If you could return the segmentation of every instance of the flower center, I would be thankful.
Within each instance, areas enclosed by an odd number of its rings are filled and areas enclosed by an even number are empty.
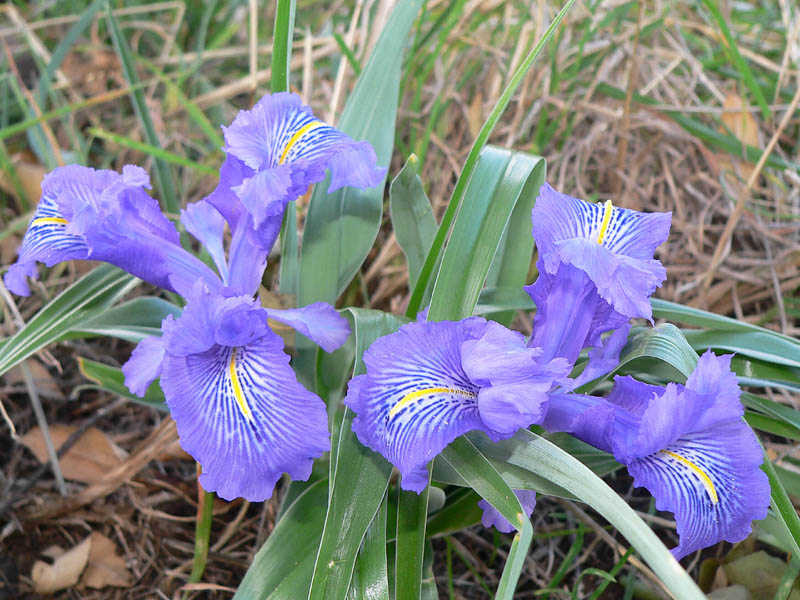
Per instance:
[[[300,140],[304,136],[308,133],[316,129],[325,125],[322,121],[311,121],[298,130],[289,140],[284,148],[278,164],[283,164],[291,150]]]
[[[32,220],[31,227],[42,225],[51,224],[67,225],[69,224],[67,220],[63,218],[51,217],[43,217]]]
[[[685,466],[698,477],[705,488],[711,500],[712,504],[717,504],[719,500],[714,484],[710,477],[699,467],[694,463],[686,458],[678,454],[668,450],[660,450],[660,452],[669,456]]]
[[[476,394],[468,391],[455,388],[437,387],[427,388],[408,393],[392,407],[389,413],[389,418],[393,417],[407,406],[424,397],[436,394],[455,394],[470,398],[476,398]]]
[[[238,374],[236,369],[237,355],[237,350],[235,347],[231,354],[231,358],[229,366],[230,377],[234,395],[240,411],[247,420],[252,423],[253,419],[252,412],[248,404],[239,381]]]
[[[610,222],[613,211],[613,205],[610,199],[605,202],[604,207],[604,211],[597,239],[598,244],[602,245]]]

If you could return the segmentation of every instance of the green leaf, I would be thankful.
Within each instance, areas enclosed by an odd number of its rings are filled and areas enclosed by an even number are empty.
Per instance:
[[[488,146],[481,152],[473,175],[465,191],[463,205],[456,218],[451,236],[443,255],[442,262],[433,290],[431,301],[430,318],[434,320],[464,318],[472,313],[507,225],[518,201],[525,191],[527,202],[541,172],[542,158]],[[521,250],[515,250],[499,260],[501,275],[518,281],[522,287],[530,261],[533,242],[530,232]],[[520,266],[509,264],[514,260],[521,261],[524,267],[524,275],[520,278]]]
[[[772,335],[776,338],[793,343],[800,346],[800,342],[794,338],[752,324],[688,306],[659,299],[652,298],[651,303],[654,317],[684,324],[715,330],[737,331],[744,332],[754,332]]]
[[[81,11],[81,16],[69,29],[60,41],[53,52],[49,61],[39,79],[37,89],[37,100],[40,108],[44,109],[46,105],[46,100],[50,90],[50,83],[54,75],[77,40],[92,22],[96,13],[103,7],[105,0],[95,0],[90,5]]]
[[[384,499],[367,531],[357,559],[353,585],[350,590],[351,596],[360,600],[389,600],[388,574],[386,536],[388,498],[384,495]]]
[[[762,117],[765,121],[770,119],[771,114],[768,104],[747,63],[741,55],[738,49],[738,42],[734,39],[726,21],[716,4],[714,0],[702,0],[703,4],[707,7],[724,38],[723,48],[730,57],[738,71],[743,82],[753,95],[761,110]]]
[[[684,381],[692,372],[696,365],[698,358],[696,353],[687,342],[680,329],[671,324],[665,323],[653,328],[643,329],[633,336],[623,350],[620,360],[620,364],[614,372],[642,371],[652,375],[659,375],[670,381]]]
[[[328,179],[316,185],[310,201],[301,250],[298,299],[298,305],[303,306],[319,300],[334,303],[361,266],[377,235],[382,217],[383,185],[364,190],[347,187],[327,195]],[[407,0],[396,5],[347,103],[338,126],[355,140],[368,140],[375,150],[378,165],[388,165],[393,150],[402,58],[409,31],[421,5],[421,0]]]
[[[353,413],[349,408],[345,408],[335,448],[331,455],[330,476],[331,485],[328,510],[313,572],[309,599],[344,598],[349,588],[359,549],[369,526],[382,503],[388,486],[392,465],[382,457],[360,443],[352,430]],[[377,338],[397,330],[404,321],[395,316],[379,311],[350,308],[350,312],[353,318],[357,360],[354,366],[354,375],[364,372],[362,357],[364,352]]]
[[[327,478],[316,482],[306,489],[283,514],[266,541],[254,558],[234,596],[234,600],[260,600],[268,597],[273,598],[283,597],[289,599],[296,600],[307,595],[311,569],[314,563],[314,555],[309,549],[318,547],[322,533],[328,497]],[[305,591],[300,595],[291,596],[283,592],[274,593],[282,583],[290,585],[286,582],[296,578],[300,582],[296,587],[302,589],[305,582]]]
[[[792,554],[800,557],[800,518],[782,484],[771,461],[765,452],[765,458],[762,468],[766,473],[769,479],[771,490],[771,505],[773,513],[784,534],[784,539],[788,540]]]
[[[684,330],[684,335],[693,348],[700,351],[710,348],[732,352],[779,365],[784,365],[800,369],[800,345],[795,341],[785,340],[769,332],[752,331],[744,332],[717,331]]]
[[[271,72],[271,93],[289,91],[289,80],[296,5],[296,0],[278,0],[274,24]]]
[[[143,399],[135,395],[124,385],[124,375],[121,369],[82,357],[78,357],[78,368],[82,375],[94,383],[97,388],[129,399],[137,403],[152,407],[162,411],[168,411],[163,392],[157,382],[153,382],[147,390]]]
[[[331,487],[325,523],[311,582],[310,599],[344,598],[349,588],[359,549],[369,526],[383,501],[393,467],[381,456],[360,443],[353,430],[353,413],[349,408],[345,408],[338,435],[335,440],[336,446],[331,453],[330,477]],[[396,331],[403,323],[403,319],[381,311],[352,308],[348,310],[352,316],[357,358],[353,371],[354,376],[364,372],[363,353],[379,337]]]
[[[445,507],[428,518],[426,532],[427,537],[435,537],[456,532],[480,522],[482,511],[478,504],[481,499],[479,495],[469,488],[461,488],[451,493],[447,498]]]
[[[509,461],[561,487],[597,511],[628,540],[677,598],[688,600],[701,600],[705,597],[692,579],[648,526],[623,499],[589,469],[579,461],[547,440],[528,431],[522,429],[513,437],[495,445],[509,454]]]
[[[546,168],[545,160],[534,155],[520,154],[525,160],[518,165],[520,172],[516,174],[518,179],[529,166],[533,167],[526,176],[507,226],[505,230],[486,280],[486,286],[498,289],[516,289],[527,296],[522,288],[525,284],[530,268],[534,246],[532,231],[531,212],[539,191],[545,180]],[[499,314],[494,314],[492,318],[508,326],[514,317],[514,310],[509,310]],[[501,193],[517,193],[513,188],[500,189]]]
[[[115,337],[133,342],[140,342],[145,336],[161,336],[161,321],[169,315],[177,317],[181,314],[181,308],[161,298],[153,297],[137,297],[90,317],[71,327],[68,332],[60,339],[71,338],[81,338],[95,336],[104,336]]]
[[[406,315],[415,316],[419,311],[428,292],[429,285],[454,218],[460,207],[468,184],[476,167],[480,155],[490,135],[508,104],[534,62],[575,1],[568,0],[536,44],[521,63],[510,79],[508,84],[479,132],[466,160],[450,199],[448,206],[440,224],[436,237],[420,273],[419,279],[412,293]]]
[[[419,162],[416,156],[412,154],[408,159],[404,167],[390,185],[390,210],[393,230],[398,242],[406,257],[409,276],[409,286],[413,288],[436,233],[437,226],[430,203],[418,174]]]
[[[141,282],[137,278],[113,266],[105,264],[96,268],[69,287],[43,307],[27,324],[14,335],[6,340],[0,348],[0,375],[23,360],[63,337],[71,331],[79,330],[84,323],[100,315],[118,300]]]
[[[486,500],[517,529],[501,577],[496,596],[499,599],[512,599],[529,548],[533,538],[532,526],[519,501],[513,491],[483,455],[464,435],[454,441],[443,451],[442,456],[477,493]]]
[[[107,18],[112,39],[126,80],[131,88],[131,101],[148,144],[160,149],[161,145],[142,90],[138,86],[139,82],[134,57],[129,47],[126,39],[112,11],[110,2],[107,6]],[[155,177],[162,199],[165,212],[177,214],[179,210],[179,204],[177,194],[168,164],[161,158],[156,157],[154,161],[155,167]]]
[[[171,163],[176,164],[190,168],[200,173],[210,175],[218,175],[219,171],[217,168],[198,163],[192,160],[165,150],[157,146],[140,142],[136,140],[94,127],[88,129],[89,134],[98,138],[107,140],[119,145],[125,147],[141,152],[165,163]]]
[[[398,503],[397,512],[394,590],[395,600],[420,600],[422,588],[423,568],[425,541],[425,530],[430,484],[419,494],[409,491],[403,491],[398,487]]]

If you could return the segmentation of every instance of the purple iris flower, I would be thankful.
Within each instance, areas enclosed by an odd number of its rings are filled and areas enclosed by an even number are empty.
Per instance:
[[[503,533],[510,533],[514,530],[514,526],[491,505],[487,501],[482,499],[477,504],[483,511],[481,519],[483,526],[487,528],[494,526],[497,530]],[[527,516],[530,517],[536,504],[536,493],[532,490],[513,490],[521,504]]]
[[[668,237],[671,213],[645,213],[614,207],[609,200],[603,205],[593,204],[559,193],[545,183],[532,212],[533,233],[539,253],[539,277],[534,284],[525,288],[537,306],[531,345],[543,348],[542,360],[563,356],[574,363],[583,348],[599,346],[601,333],[620,328],[634,317],[652,318],[649,297],[665,278],[666,273],[660,262],[653,259],[654,250]]]
[[[88,259],[109,262],[149,282],[169,290],[186,293],[192,288],[182,284],[202,279],[212,287],[219,281],[211,269],[180,246],[178,234],[174,226],[161,212],[157,202],[144,191],[150,187],[148,174],[138,166],[126,165],[121,174],[108,170],[98,170],[76,165],[59,167],[44,177],[42,185],[42,196],[20,247],[17,262],[10,267],[4,278],[7,288],[19,295],[30,295],[26,277],[37,278],[36,262],[42,262],[49,266],[71,259]]]
[[[752,521],[765,518],[770,501],[770,487],[765,473],[759,468],[763,461],[763,453],[754,433],[742,420],[743,410],[736,376],[730,369],[730,355],[716,356],[709,349],[699,360],[696,368],[685,385],[671,383],[664,387],[648,385],[626,377],[617,377],[615,386],[607,399],[575,394],[556,394],[551,400],[543,426],[550,431],[567,431],[586,442],[613,454],[618,461],[627,466],[636,486],[644,486],[655,496],[657,509],[674,512],[680,544],[671,551],[678,558],[723,540],[738,543],[750,533]]]
[[[159,376],[171,414],[176,422],[182,446],[204,468],[199,480],[205,489],[229,500],[240,496],[255,502],[271,497],[274,484],[284,471],[297,480],[309,477],[313,459],[330,448],[325,404],[297,381],[280,337],[269,328],[268,318],[286,323],[330,352],[345,343],[350,331],[348,323],[332,306],[321,302],[297,309],[264,309],[253,295],[261,280],[268,252],[252,242],[247,227],[235,226],[227,261],[223,241],[224,219],[207,201],[190,205],[182,214],[183,225],[204,245],[221,275],[212,289],[202,280],[193,283],[186,307],[178,320],[168,316],[162,323],[162,336],[143,339],[123,368],[128,388],[142,396],[151,382]]]
[[[184,448],[202,464],[201,485],[229,500],[239,496],[256,501],[268,499],[280,474],[285,471],[295,478],[308,478],[313,458],[330,448],[325,403],[298,383],[280,338],[268,327],[268,318],[287,323],[329,352],[343,344],[349,335],[349,323],[330,306],[321,302],[297,309],[280,310],[264,309],[253,297],[261,281],[269,249],[262,248],[246,213],[233,226],[227,257],[224,241],[225,218],[207,201],[189,205],[180,216],[185,227],[208,251],[217,272],[180,246],[178,232],[143,188],[150,186],[145,170],[128,164],[121,174],[76,166],[58,168],[44,179],[42,198],[23,241],[18,261],[4,277],[10,290],[22,294],[30,293],[25,277],[36,275],[36,261],[50,265],[69,259],[94,259],[112,263],[147,281],[184,296],[189,302],[179,319],[169,317],[162,322],[163,337],[144,338],[123,368],[128,387],[139,396],[159,376]]]
[[[206,200],[219,209],[233,228],[245,215],[249,217],[248,227],[254,239],[268,252],[274,242],[286,204],[302,195],[310,185],[323,180],[327,168],[331,173],[330,193],[344,186],[364,188],[375,187],[384,181],[387,169],[376,165],[376,155],[371,145],[364,141],[355,141],[337,129],[317,119],[296,94],[282,92],[263,97],[252,109],[241,111],[229,127],[223,127],[227,157],[221,168],[219,185]]]
[[[538,361],[541,349],[527,347],[522,335],[479,317],[472,317],[458,322],[417,322],[404,325],[397,332],[377,339],[363,355],[367,372],[352,379],[344,402],[357,414],[352,427],[362,443],[380,453],[399,469],[402,475],[401,485],[403,489],[421,492],[428,483],[426,464],[458,436],[475,429],[483,431],[494,441],[511,437],[518,429],[542,421],[547,394],[556,379],[566,375],[570,367],[566,360]]]
[[[600,297],[608,303],[614,311],[629,318],[643,317],[651,320],[652,312],[648,298],[666,277],[666,271],[659,261],[653,259],[654,251],[668,236],[672,213],[643,213],[613,206],[610,200],[603,205],[590,203],[562,194],[545,184],[541,189],[532,213],[533,233],[544,269],[549,275],[557,275],[562,264],[568,264],[586,274],[594,285]]]
[[[172,416],[176,422],[182,447],[202,465],[200,484],[228,501],[240,496],[252,501],[261,501],[270,497],[277,479],[286,471],[293,479],[307,479],[311,471],[313,459],[330,449],[326,408],[321,399],[304,388],[297,380],[280,337],[269,328],[266,318],[281,315],[265,309],[249,295],[228,297],[209,292],[202,282],[198,282],[181,316],[176,319],[167,316],[162,325],[163,336],[148,338],[141,342],[123,368],[128,388],[142,396],[148,385],[159,376]],[[335,347],[347,338],[347,323],[328,306],[329,313],[322,336],[323,346]],[[331,338],[331,329],[337,320],[332,315],[341,319],[338,339]]]

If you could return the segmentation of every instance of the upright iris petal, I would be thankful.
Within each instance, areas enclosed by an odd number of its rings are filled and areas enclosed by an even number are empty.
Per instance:
[[[162,386],[172,415],[176,422],[182,447],[200,463],[203,471],[199,481],[205,489],[229,500],[240,496],[252,501],[261,501],[270,497],[277,479],[286,471],[293,479],[307,479],[311,471],[313,459],[329,449],[326,408],[323,402],[297,382],[281,339],[267,326],[267,312],[249,296],[225,297],[208,291],[198,284],[180,318],[164,320],[162,340],[148,338],[138,346],[131,359],[123,368],[127,383],[134,392],[142,394],[151,380],[160,374]]]
[[[551,399],[548,413],[543,425],[551,431],[567,431],[589,443],[614,454],[615,458],[627,466],[636,486],[644,486],[655,496],[657,509],[674,512],[680,543],[672,552],[678,558],[723,540],[734,542],[741,541],[750,533],[752,520],[764,519],[769,505],[770,489],[766,475],[760,469],[763,459],[762,450],[753,432],[743,421],[736,376],[730,370],[730,356],[716,356],[708,350],[700,359],[686,386],[670,384],[665,388],[644,384],[629,378],[619,378],[607,400],[574,394],[562,394]]]
[[[241,111],[231,125],[223,128],[226,144],[224,149],[228,156],[221,170],[219,187],[206,199],[219,208],[233,228],[244,210],[251,215],[253,231],[258,233],[267,251],[274,241],[275,228],[269,225],[277,219],[278,225],[286,204],[303,194],[309,185],[324,180],[326,168],[331,171],[330,192],[345,186],[364,188],[374,187],[384,180],[386,169],[377,167],[375,152],[369,143],[352,139],[340,131],[316,118],[294,93],[278,93],[263,97],[252,109]]]
[[[648,298],[667,276],[665,270],[659,261],[653,259],[654,251],[668,236],[672,213],[645,213],[614,207],[609,199],[604,205],[590,203],[562,194],[546,184],[542,188],[532,213],[533,233],[545,270],[554,276],[562,264],[568,264],[584,272],[596,287],[599,294],[616,312],[629,318],[642,317],[650,319],[652,314]]]
[[[125,165],[122,174],[107,170],[97,170],[76,165],[56,168],[42,182],[42,197],[21,245],[17,262],[11,266],[5,278],[6,283],[13,292],[23,295],[31,293],[25,277],[36,277],[35,262],[43,262],[50,266],[62,261],[76,259],[91,259],[109,262],[147,281],[170,290],[187,292],[198,278],[213,286],[219,281],[213,271],[180,246],[178,234],[171,222],[161,212],[157,202],[143,190],[150,187],[147,174],[139,166]]]
[[[544,413],[547,394],[556,378],[566,375],[570,367],[563,358],[540,364],[536,360],[541,350],[526,347],[522,335],[476,316],[457,322],[418,322],[405,325],[395,333],[376,340],[363,356],[367,372],[351,380],[345,402],[357,414],[352,427],[361,442],[384,456],[401,471],[403,489],[421,492],[429,480],[425,465],[459,435],[478,428],[495,440],[507,438],[520,428],[540,421]]]

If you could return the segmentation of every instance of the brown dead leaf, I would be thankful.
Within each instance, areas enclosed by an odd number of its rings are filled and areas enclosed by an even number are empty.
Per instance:
[[[28,360],[27,365],[30,370],[36,389],[41,395],[47,398],[60,400],[64,399],[64,395],[58,385],[45,366],[40,363],[36,360]],[[23,374],[21,366],[16,366],[7,372],[4,376],[8,385],[13,385],[22,384],[24,380]]]
[[[125,452],[117,446],[102,432],[95,428],[89,428],[84,434],[66,453],[60,460],[61,469],[65,478],[86,483],[95,483],[101,480],[108,472],[122,464],[126,456]],[[48,458],[45,442],[40,429],[35,427],[22,437],[21,442],[32,451],[41,462],[45,462]],[[77,428],[73,426],[55,424],[49,427],[50,434],[57,450]]]
[[[131,576],[122,557],[118,555],[116,546],[112,540],[96,531],[90,535],[91,545],[87,566],[80,579],[79,588],[93,588],[98,589],[110,586],[119,587],[128,587],[132,585]]]
[[[29,202],[35,205],[39,200],[41,196],[41,183],[46,171],[44,167],[26,155],[20,154],[15,154],[11,158],[15,173],[26,195]],[[0,171],[0,189],[20,200],[17,196],[16,190],[12,182],[6,173]]]
[[[468,108],[467,113],[468,128],[473,139],[476,138],[483,124],[482,110],[483,104],[483,95],[479,90],[473,97],[473,99]]]
[[[42,594],[53,593],[76,584],[88,561],[91,547],[91,537],[88,537],[79,544],[70,550],[62,554],[55,559],[52,565],[42,561],[36,561],[32,568],[32,577],[35,592]]]
[[[724,110],[721,119],[723,123],[743,145],[759,147],[758,124],[750,111],[746,110],[746,106],[742,98],[736,94],[730,93],[725,96],[723,103]],[[754,165],[747,161],[724,154],[719,157],[722,169],[739,175],[745,182],[753,172]],[[728,177],[729,183],[734,181],[737,177]],[[740,183],[733,188],[738,190]],[[720,129],[726,134],[725,128]]]

